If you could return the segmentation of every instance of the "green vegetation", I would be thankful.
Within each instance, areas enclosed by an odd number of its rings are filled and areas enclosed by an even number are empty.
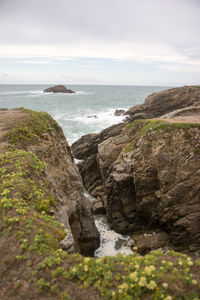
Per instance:
[[[27,117],[22,121],[17,124],[14,128],[4,135],[8,138],[8,143],[12,145],[17,146],[21,145],[26,146],[30,144],[38,143],[39,142],[39,138],[45,133],[52,128],[59,130],[60,128],[50,115],[44,112],[37,112],[29,110],[23,109],[22,110],[27,113]]]
[[[177,130],[184,129],[182,130],[187,130],[191,128],[199,128],[200,124],[196,123],[169,123],[165,121],[161,120],[154,119],[152,120],[140,120],[140,119],[134,121],[126,126],[127,130],[135,129],[135,136],[133,140],[124,147],[125,152],[130,152],[133,148],[134,144],[135,145],[139,138],[144,137],[147,132],[147,131],[151,129],[153,131],[169,131],[179,129]],[[152,146],[151,142],[147,144],[147,148]]]
[[[164,123],[160,124],[153,129],[156,130],[164,130],[168,131],[176,129],[182,129],[186,130],[192,128],[199,128],[200,126],[200,124],[198,123]]]

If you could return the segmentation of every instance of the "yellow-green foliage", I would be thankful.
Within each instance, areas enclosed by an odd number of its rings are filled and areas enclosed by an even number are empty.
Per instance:
[[[26,117],[20,122],[11,130],[4,135],[8,138],[8,140],[9,144],[19,146],[19,144],[22,145],[26,145],[38,142],[40,137],[45,133],[52,127],[59,129],[58,125],[53,119],[50,115],[45,112],[37,112],[29,110],[23,109],[24,110],[22,111],[27,113],[27,117]]]
[[[62,226],[55,220],[53,216],[47,215],[51,208],[55,206],[53,197],[48,190],[48,181],[44,176],[45,164],[40,161],[36,156],[28,152],[17,150],[16,151],[8,152],[0,157],[0,212],[3,223],[0,231],[7,230],[8,234],[11,235],[12,231],[23,224],[24,230],[16,233],[18,239],[20,244],[19,248],[22,253],[23,250],[36,251],[40,254],[45,253],[43,252],[57,249],[59,240],[65,237],[66,234]]]
[[[99,290],[104,299],[118,299],[120,300],[143,299],[163,299],[167,300],[174,299],[198,299],[199,289],[199,284],[195,278],[193,272],[191,271],[195,264],[187,255],[177,253],[173,251],[169,251],[164,255],[161,250],[158,250],[141,257],[137,253],[127,256],[123,255],[119,255],[115,257],[108,257],[96,259],[86,258],[76,255],[77,264],[71,267],[68,278],[76,279],[82,283],[84,287],[94,286]],[[173,285],[175,281],[177,285]]]

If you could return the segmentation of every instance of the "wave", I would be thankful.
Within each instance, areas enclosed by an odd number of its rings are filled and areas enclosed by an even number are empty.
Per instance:
[[[121,122],[124,118],[124,116],[116,116],[114,115],[115,109],[109,109],[105,111],[98,112],[92,111],[94,112],[89,111],[83,115],[72,117],[71,116],[67,117],[67,120],[71,120],[73,119],[75,121],[86,124],[96,124],[101,123],[102,125],[105,124],[112,124],[110,125]]]
[[[74,95],[76,94],[79,95],[91,95],[94,93],[90,92],[80,91],[76,91]]]
[[[123,235],[119,234],[112,230],[109,227],[105,216],[102,216],[98,215],[100,216],[95,216],[95,223],[100,233],[100,247],[95,251],[94,255],[95,257],[114,256],[120,253],[128,255],[133,253],[130,246],[127,246],[127,242],[131,240],[132,239],[128,236]]]
[[[0,92],[0,96],[3,95],[21,95],[34,94],[38,94],[40,95],[44,92],[41,90],[32,90],[30,91],[14,91]]]

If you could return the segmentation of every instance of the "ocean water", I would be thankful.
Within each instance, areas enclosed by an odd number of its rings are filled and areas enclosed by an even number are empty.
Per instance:
[[[123,117],[119,116],[119,117],[114,116],[115,109],[128,109],[134,105],[143,103],[147,95],[162,90],[167,89],[167,87],[145,86],[121,86],[69,85],[67,87],[75,91],[75,94],[63,94],[43,93],[43,90],[52,85],[0,85],[0,108],[13,108],[22,107],[39,111],[46,111],[60,124],[70,145],[84,134],[98,132],[111,125],[122,121]]]
[[[168,87],[140,86],[110,86],[70,85],[68,87],[76,92],[75,94],[55,94],[51,93],[47,94],[43,93],[43,90],[52,85],[0,85],[0,108],[15,108],[22,107],[38,111],[46,111],[60,124],[70,145],[84,134],[97,132],[111,125],[122,121],[123,116],[114,116],[115,109],[122,109],[126,110],[134,105],[143,103],[148,94],[166,89]],[[133,250],[126,244],[130,239],[130,237],[119,234],[110,229],[107,223],[105,216],[95,216],[95,222],[100,234],[101,245],[95,252],[95,257],[100,257],[122,253],[130,254]],[[86,191],[85,195],[91,201],[93,201],[92,197]]]

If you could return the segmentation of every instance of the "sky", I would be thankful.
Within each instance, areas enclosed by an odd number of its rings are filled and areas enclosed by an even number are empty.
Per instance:
[[[49,83],[62,84],[104,84],[137,85],[157,85],[176,86],[194,84],[200,84],[200,0],[0,0],[0,84],[45,84]]]

